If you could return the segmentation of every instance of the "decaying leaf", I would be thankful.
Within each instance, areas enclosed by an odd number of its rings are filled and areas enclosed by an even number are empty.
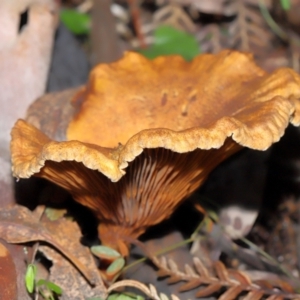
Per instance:
[[[94,284],[99,282],[98,274],[89,269],[85,263],[80,261],[79,256],[74,254],[66,247],[62,246],[61,241],[67,237],[64,237],[59,239],[57,233],[54,235],[54,228],[49,229],[39,222],[35,215],[26,208],[21,206],[15,205],[14,207],[0,210],[0,235],[7,243],[24,243],[32,241],[42,241],[50,244],[62,253],[66,259],[71,261],[90,283]]]
[[[57,284],[63,289],[63,294],[59,299],[66,300],[80,299],[84,300],[90,297],[99,297],[106,298],[106,288],[105,288],[89,248],[84,246],[80,242],[81,234],[80,229],[76,222],[63,218],[53,221],[46,217],[43,217],[41,224],[55,236],[60,242],[61,246],[68,250],[73,255],[93,274],[94,282],[94,287],[91,287],[70,261],[69,261],[60,253],[48,246],[40,246],[39,249],[53,264],[50,270],[50,275],[48,280]]]
[[[3,244],[8,250],[13,261],[15,267],[14,267],[16,271],[16,278],[17,294],[16,299],[32,300],[26,289],[24,282],[24,275],[26,271],[26,254],[24,250],[24,245],[12,244],[7,243],[4,239],[1,239],[1,244]]]
[[[28,110],[27,117],[27,121],[34,125],[41,130],[46,134],[51,137],[57,140],[62,140],[66,139],[65,130],[69,123],[72,119],[74,112],[74,107],[71,105],[70,100],[78,91],[78,88],[73,88],[60,92],[56,92],[47,94],[43,96],[38,99],[32,104]]]
[[[17,300],[17,275],[15,265],[8,249],[0,242],[0,299],[5,300]]]
[[[262,151],[281,138],[289,122],[295,125],[300,124],[300,76],[290,69],[280,69],[270,74],[257,67],[251,55],[225,50],[216,55],[207,54],[198,56],[190,64],[178,56],[160,57],[151,62],[137,53],[128,53],[119,62],[99,65],[91,74],[89,83],[78,94],[73,101],[77,111],[67,130],[68,141],[62,142],[53,141],[33,126],[20,119],[13,128],[11,146],[14,176],[24,178],[34,175],[48,179],[69,191],[76,201],[92,209],[100,221],[99,235],[103,244],[116,249],[123,255],[128,255],[128,242],[142,234],[150,226],[156,224],[170,216],[176,207],[200,186],[214,167],[244,146]]]

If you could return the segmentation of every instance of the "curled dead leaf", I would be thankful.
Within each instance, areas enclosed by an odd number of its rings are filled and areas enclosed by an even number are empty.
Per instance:
[[[89,248],[81,244],[81,231],[77,223],[66,218],[61,218],[54,221],[45,216],[44,216],[41,221],[42,226],[52,233],[60,243],[63,248],[68,249],[68,251],[80,261],[93,276],[94,281],[94,285],[91,287],[70,261],[64,257],[61,253],[46,245],[40,246],[39,249],[52,263],[50,270],[49,280],[54,283],[60,286],[64,292],[62,299],[78,299],[83,300],[92,297],[101,297],[106,300],[106,287],[105,287],[98,269]]]
[[[0,242],[0,294],[0,298],[3,300],[16,300],[17,298],[17,275],[15,265],[8,249]]]
[[[6,242],[11,243],[24,243],[32,241],[42,241],[47,243],[51,245],[61,252],[66,258],[70,260],[91,284],[93,284],[98,281],[93,272],[82,263],[78,259],[75,255],[71,253],[68,249],[62,246],[56,235],[51,232],[36,219],[33,213],[23,206],[15,205],[14,207],[1,209],[0,212],[0,235]]]

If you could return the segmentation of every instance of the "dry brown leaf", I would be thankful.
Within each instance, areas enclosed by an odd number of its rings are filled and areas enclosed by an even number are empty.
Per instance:
[[[17,275],[15,265],[9,251],[0,241],[0,299],[3,300],[17,300]]]
[[[58,299],[65,300],[85,300],[89,297],[95,297],[97,296],[106,299],[106,289],[104,288],[102,282],[100,286],[96,285],[93,289],[87,282],[78,272],[70,262],[63,257],[60,253],[47,246],[40,246],[39,249],[54,265],[50,268],[50,275],[48,280],[56,284],[63,289],[63,295]]]
[[[16,299],[28,300],[32,300],[26,289],[24,282],[24,278],[26,271],[27,266],[26,262],[28,257],[27,258],[27,254],[23,245],[11,244],[7,243],[4,239],[0,239],[1,243],[7,248],[13,260],[16,272],[17,277],[16,278],[17,291],[17,295]]]
[[[71,254],[68,248],[64,248],[61,244],[61,241],[51,232],[40,223],[33,213],[23,206],[16,205],[10,208],[0,210],[0,235],[6,242],[11,243],[24,243],[32,241],[42,241],[50,244],[62,253],[63,253],[66,258],[70,260],[85,277],[92,284],[99,281],[93,272],[86,267],[75,255]]]
[[[74,107],[71,105],[70,100],[77,93],[80,88],[74,88],[60,92],[56,92],[44,95],[31,104],[27,112],[27,121],[35,126],[50,137],[56,140],[62,141],[66,139],[66,129],[69,123],[72,119],[74,112]]]
[[[53,221],[44,216],[41,222],[41,224],[59,240],[62,247],[66,248],[72,255],[76,256],[81,263],[93,274],[94,282],[94,287],[92,287],[87,283],[85,279],[71,263],[62,255],[48,246],[40,246],[39,249],[53,264],[50,270],[49,280],[60,286],[63,290],[63,294],[59,299],[66,300],[72,300],[77,299],[83,300],[89,297],[100,297],[105,299],[107,295],[103,282],[101,278],[93,257],[88,247],[83,246],[80,242],[81,235],[80,233],[80,229],[76,222],[63,218]]]

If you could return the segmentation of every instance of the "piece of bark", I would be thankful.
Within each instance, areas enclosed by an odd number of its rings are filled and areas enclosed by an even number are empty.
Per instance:
[[[91,60],[93,65],[104,62],[112,62],[118,59],[122,56],[122,53],[116,30],[116,25],[114,16],[111,13],[110,9],[112,2],[111,0],[95,0],[92,15],[91,44],[92,42],[91,56]]]

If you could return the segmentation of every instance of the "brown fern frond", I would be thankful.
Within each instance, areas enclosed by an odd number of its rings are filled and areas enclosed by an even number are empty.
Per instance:
[[[265,299],[268,300],[284,300],[284,297],[282,296],[276,295],[272,295],[267,298]]]
[[[179,276],[174,275],[172,276],[167,279],[167,283],[169,284],[173,284],[177,283],[181,281],[181,277]]]
[[[187,263],[185,266],[185,270],[186,274],[193,276],[196,276],[196,274],[192,267],[190,267]]]
[[[107,290],[108,294],[114,291],[128,287],[134,288],[142,292],[146,295],[151,299],[156,300],[181,300],[175,295],[171,295],[170,299],[167,295],[166,295],[162,293],[159,294],[155,286],[151,285],[151,284],[148,286],[138,281],[134,280],[122,280],[120,281],[112,284]]]
[[[215,294],[219,295],[219,300],[235,299],[242,295],[242,299],[250,300],[269,299],[300,299],[300,295],[295,294],[294,289],[286,282],[282,280],[274,281],[261,280],[251,281],[250,277],[245,273],[240,271],[229,269],[220,261],[215,262],[213,265],[213,270],[211,271],[206,268],[199,258],[194,258],[194,268],[186,264],[184,272],[180,271],[176,263],[171,259],[167,260],[166,258],[159,259],[156,257],[150,257],[150,259],[158,269],[158,276],[169,277],[168,283],[173,283],[181,281],[185,282],[180,286],[179,291],[181,292],[186,291],[200,287],[200,288],[196,293],[196,297],[207,297]]]
[[[251,280],[247,274],[231,269],[228,269],[229,276],[239,282],[244,285],[249,285],[251,284]]]
[[[208,271],[207,269],[201,261],[200,259],[195,258],[194,261],[194,265],[196,269],[196,271],[200,274],[202,278],[207,279],[209,279],[210,276]]]
[[[200,286],[201,284],[198,279],[194,279],[196,280],[192,280],[184,284],[179,287],[179,292],[183,292],[191,290],[196,288]]]
[[[234,0],[235,5],[237,13],[234,21],[230,23],[229,28],[230,38],[229,40],[231,45],[230,46],[237,49],[245,51],[253,51],[254,53],[258,50],[255,48],[268,48],[270,40],[274,39],[274,35],[269,29],[264,19],[259,10],[258,5],[259,1],[239,0]]]
[[[231,287],[221,295],[218,299],[221,300],[236,299],[239,295],[244,289],[242,285],[236,285]]]
[[[222,287],[222,284],[215,282],[203,288],[196,293],[196,297],[200,298],[207,297],[213,294],[218,292]]]
[[[171,4],[162,7],[155,12],[153,17],[153,21],[155,25],[155,26],[162,25],[168,25],[180,30],[192,33],[195,32],[195,25],[190,16],[185,12],[181,6],[175,4]]]
[[[229,282],[230,280],[228,273],[228,271],[223,263],[219,261],[216,261],[214,265],[217,276],[221,281],[225,281]]]
[[[254,290],[252,291],[251,291],[242,299],[245,300],[258,300],[262,298],[264,294],[262,291]]]

